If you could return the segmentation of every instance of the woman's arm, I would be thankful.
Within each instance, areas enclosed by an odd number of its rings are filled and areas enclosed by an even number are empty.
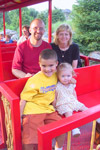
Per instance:
[[[76,69],[78,64],[78,60],[73,60],[72,65],[73,69]]]

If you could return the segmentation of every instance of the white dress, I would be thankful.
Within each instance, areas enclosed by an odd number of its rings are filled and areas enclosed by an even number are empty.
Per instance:
[[[59,82],[58,82],[56,87],[57,97],[56,105],[56,109],[58,112],[58,113],[62,115],[63,114],[67,112],[70,112],[77,111],[81,110],[82,106],[84,106],[84,104],[80,103],[77,99],[75,95],[73,94],[75,89],[75,86],[77,85],[73,84],[69,84],[69,85],[68,87]]]

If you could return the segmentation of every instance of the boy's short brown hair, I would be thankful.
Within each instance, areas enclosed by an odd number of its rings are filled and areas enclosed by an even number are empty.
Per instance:
[[[42,51],[39,56],[39,61],[42,59],[47,59],[45,60],[51,59],[55,59],[57,62],[58,58],[57,55],[55,51],[50,49],[46,49]]]

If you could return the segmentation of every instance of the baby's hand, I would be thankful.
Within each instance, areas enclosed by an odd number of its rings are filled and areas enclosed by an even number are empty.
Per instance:
[[[55,101],[54,100],[52,104],[55,108],[56,104]]]
[[[70,81],[70,84],[76,84],[76,81],[73,77]]]

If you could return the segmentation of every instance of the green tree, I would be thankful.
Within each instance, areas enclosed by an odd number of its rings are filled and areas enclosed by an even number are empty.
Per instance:
[[[23,7],[25,8],[22,8],[22,25],[26,25],[24,24],[29,25],[30,25],[31,20],[32,22],[29,9],[27,7]],[[34,18],[33,17],[33,19],[34,19]]]
[[[32,18],[32,20],[37,17],[37,16],[39,12],[33,8],[29,8],[29,14]]]
[[[13,30],[17,30],[17,29],[19,25],[19,12],[18,9],[14,10],[7,12],[9,17],[9,23],[7,19],[6,20],[6,28],[9,29]]]
[[[6,22],[10,25],[11,24],[11,20],[9,14],[9,12],[5,12],[5,18]]]
[[[61,9],[59,9],[55,7],[53,11],[52,12],[52,23],[55,23],[59,21],[65,21],[65,17],[64,14]]]
[[[82,52],[87,55],[89,52],[96,51],[100,50],[100,0],[77,0],[77,4],[73,5],[72,14],[71,13],[73,27],[74,33],[74,41],[78,43],[80,47],[81,52]]]
[[[48,11],[47,10],[45,11],[40,11],[42,12],[38,13],[37,18],[39,18],[43,20],[46,26],[48,22],[47,19],[48,21]]]
[[[18,31],[19,33],[19,10],[17,9],[15,10],[13,10],[5,13],[6,27],[6,28]],[[30,9],[26,7],[22,8],[22,25],[30,25],[30,23],[37,15],[38,13],[39,12],[34,9],[31,9],[30,7]],[[1,20],[1,16],[0,18]]]

